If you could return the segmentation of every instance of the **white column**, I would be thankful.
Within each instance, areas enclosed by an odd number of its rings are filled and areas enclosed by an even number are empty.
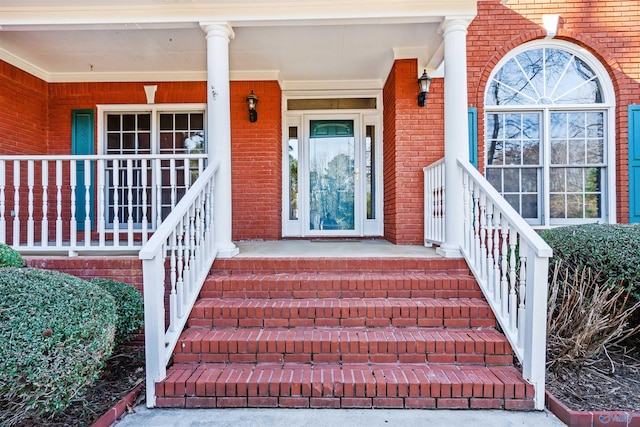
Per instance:
[[[214,210],[214,222],[215,244],[218,251],[218,257],[227,258],[237,255],[239,251],[232,241],[232,203],[230,103],[229,62],[229,42],[235,36],[232,29],[227,22],[209,22],[200,24],[206,34],[207,49],[207,141],[209,162],[219,162],[219,167],[215,179]]]
[[[442,26],[444,41],[444,106],[445,172],[445,241],[436,252],[447,258],[461,257],[461,248],[464,242],[463,224],[464,220],[464,211],[462,174],[457,164],[457,159],[469,160],[468,135],[468,107],[467,84],[466,41],[467,27],[470,21],[464,19],[446,19]]]

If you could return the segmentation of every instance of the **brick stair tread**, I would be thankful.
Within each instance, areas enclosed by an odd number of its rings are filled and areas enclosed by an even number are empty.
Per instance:
[[[230,275],[222,274],[210,274],[204,283],[200,296],[204,298],[374,298],[396,298],[400,297],[413,298],[482,298],[482,293],[473,276],[466,274],[435,274],[427,272],[357,273],[321,272],[313,273],[252,274],[242,273]]]
[[[169,369],[165,380],[156,384],[156,394],[160,397],[249,397],[253,396],[292,397],[343,397],[467,398],[534,399],[534,387],[524,380],[520,372],[514,367],[461,366],[410,364],[346,365],[315,366],[295,364],[274,365],[212,364],[193,365],[175,364]]]
[[[407,257],[364,257],[323,257],[253,258],[246,258],[216,259],[210,271],[214,274],[224,273],[233,274],[257,272],[266,273],[325,272],[347,273],[352,272],[391,272],[430,271],[454,274],[459,273],[469,274],[469,269],[464,259],[423,258]]]
[[[342,363],[424,363],[484,365],[513,365],[513,355],[510,345],[504,336],[495,330],[488,330],[421,328],[380,328],[370,329],[349,327],[345,328],[273,328],[269,329],[229,328],[218,328],[211,330],[199,328],[191,328],[185,331],[178,342],[173,356],[175,363],[266,363],[298,363],[319,364]]]

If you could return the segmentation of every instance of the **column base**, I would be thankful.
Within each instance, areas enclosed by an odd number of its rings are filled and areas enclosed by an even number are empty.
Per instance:
[[[217,257],[218,258],[232,258],[239,254],[239,248],[234,245],[233,243],[228,243],[230,244],[221,245],[217,245],[218,250]]]
[[[454,244],[448,243],[443,243],[440,247],[436,249],[436,253],[446,258],[463,258],[463,256],[459,246]]]

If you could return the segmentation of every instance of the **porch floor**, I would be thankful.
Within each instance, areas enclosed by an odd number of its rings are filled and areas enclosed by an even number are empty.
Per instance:
[[[384,240],[281,240],[279,241],[251,241],[235,242],[240,252],[235,258],[355,258],[441,258],[434,249],[418,245],[397,245]]]

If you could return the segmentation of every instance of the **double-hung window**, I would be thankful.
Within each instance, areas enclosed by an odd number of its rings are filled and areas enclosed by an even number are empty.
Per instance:
[[[138,111],[130,106],[102,107],[103,130],[102,153],[106,155],[104,181],[104,218],[106,227],[110,228],[117,224],[132,223],[138,229],[144,224],[149,228],[153,228],[169,214],[205,166],[205,116],[204,107],[198,105],[180,106],[159,106],[142,106]]]

